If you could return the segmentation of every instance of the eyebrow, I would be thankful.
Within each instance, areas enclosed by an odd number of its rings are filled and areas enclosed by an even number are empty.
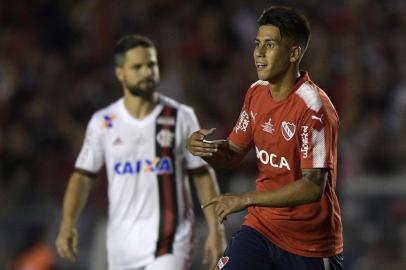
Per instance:
[[[266,38],[263,40],[261,41],[265,42],[270,42],[268,41],[276,42],[280,41],[273,38]],[[256,37],[254,41],[257,42],[257,41],[260,42],[261,40],[260,40],[257,38]]]

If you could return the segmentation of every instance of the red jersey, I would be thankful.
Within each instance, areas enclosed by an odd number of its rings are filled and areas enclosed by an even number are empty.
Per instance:
[[[302,73],[301,77],[287,97],[279,102],[272,99],[267,81],[258,81],[251,86],[246,95],[240,117],[229,138],[235,144],[242,148],[255,147],[256,151],[259,174],[256,180],[256,191],[263,191],[275,190],[301,178],[301,169],[322,168],[329,168],[328,179],[322,198],[319,202],[292,207],[281,208],[261,207],[254,206],[249,208],[244,224],[257,230],[281,248],[295,254],[310,257],[327,257],[342,253],[343,249],[341,214],[335,191],[336,187],[338,127],[339,120],[335,109],[325,92],[312,82],[307,73]]]

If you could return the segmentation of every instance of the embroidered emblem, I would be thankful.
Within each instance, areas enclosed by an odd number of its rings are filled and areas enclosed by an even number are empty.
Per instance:
[[[282,129],[281,128],[282,134],[287,141],[288,141],[294,136],[296,127],[294,124],[284,121],[283,121],[281,125]]]
[[[167,129],[161,129],[156,136],[156,139],[158,143],[159,143],[161,147],[172,147],[173,137],[174,137],[174,133]]]
[[[267,123],[266,121],[265,123],[261,125],[263,127],[263,131],[264,131],[271,134],[274,132],[273,124],[271,123],[272,119],[270,117]]]
[[[249,115],[244,111],[242,111],[240,115],[240,117],[237,126],[235,127],[235,131],[237,134],[239,130],[246,132],[249,122]]]

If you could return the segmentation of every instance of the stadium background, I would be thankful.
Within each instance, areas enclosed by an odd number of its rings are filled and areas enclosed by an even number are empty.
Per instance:
[[[78,223],[80,234],[80,257],[74,266],[57,259],[53,245],[59,223],[62,198],[71,169],[81,144],[85,127],[92,113],[121,96],[121,90],[113,75],[112,49],[116,40],[123,34],[140,33],[150,37],[157,43],[162,78],[159,90],[194,107],[203,127],[217,127],[217,138],[227,136],[237,118],[246,88],[257,78],[252,59],[253,40],[256,32],[256,19],[262,10],[272,4],[286,4],[303,9],[311,21],[312,39],[302,66],[331,97],[341,117],[338,188],[343,214],[346,270],[406,269],[406,49],[406,0],[284,1],[203,0],[199,1],[154,0],[120,1],[94,0],[85,1],[19,0],[1,0],[0,8],[0,269],[20,269],[23,261],[43,262],[34,270],[103,269],[103,235],[106,215],[105,178],[101,177],[96,181],[87,206]],[[217,172],[222,191],[242,191],[254,188],[255,160],[252,153],[239,170]],[[205,230],[200,210],[197,206],[197,246],[192,269],[206,269],[199,265]],[[228,236],[240,225],[243,214],[231,216],[226,224]]]

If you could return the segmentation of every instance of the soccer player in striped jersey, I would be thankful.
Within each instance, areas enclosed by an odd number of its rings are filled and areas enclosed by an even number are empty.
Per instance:
[[[191,194],[187,173],[191,175],[200,201],[205,202],[218,195],[218,188],[214,173],[210,166],[200,158],[192,155],[185,149],[187,137],[200,126],[192,108],[154,91],[159,80],[159,73],[156,49],[152,41],[145,37],[136,35],[122,37],[115,49],[116,75],[122,86],[124,93],[124,97],[95,113],[89,122],[82,148],[75,164],[75,170],[71,177],[64,197],[62,221],[56,243],[57,251],[61,257],[74,260],[77,255],[77,234],[75,230],[75,223],[87,199],[93,180],[104,164],[108,177],[108,215],[107,238],[108,270],[146,270],[157,269],[178,270],[187,269],[193,245],[193,232],[194,218]],[[217,220],[213,206],[204,212],[209,228],[204,251],[204,259],[210,261],[213,269],[225,246],[224,233]]]
[[[224,167],[231,167],[237,165],[251,148],[255,148],[259,173],[256,182],[256,191],[239,194],[227,194],[216,197],[203,206],[215,205],[219,221],[223,222],[228,215],[248,208],[248,213],[241,228],[230,242],[216,269],[231,270],[253,269],[258,270],[308,270],[343,269],[342,260],[343,244],[341,215],[336,193],[338,124],[339,120],[335,109],[325,92],[312,81],[307,72],[299,70],[299,65],[309,41],[310,29],[307,19],[296,10],[286,7],[271,7],[263,12],[258,21],[259,26],[255,40],[254,59],[259,80],[251,85],[246,94],[240,116],[234,128],[226,141],[207,143],[204,139],[213,133],[215,129],[203,129],[193,133],[188,139],[187,148],[196,156],[200,156],[213,165]]]

